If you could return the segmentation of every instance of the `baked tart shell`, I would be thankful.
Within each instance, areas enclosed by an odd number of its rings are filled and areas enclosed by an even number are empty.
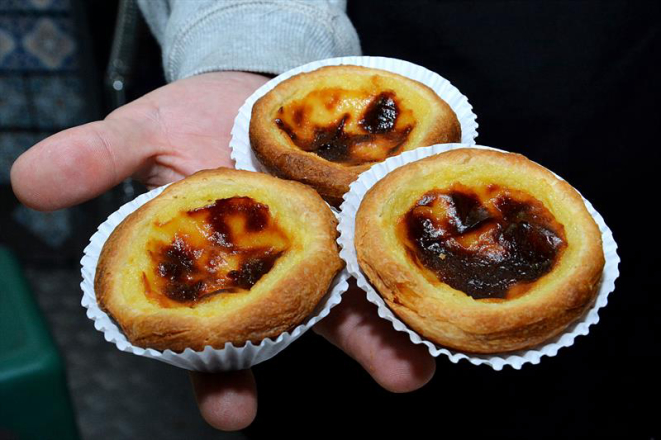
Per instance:
[[[362,270],[393,312],[417,333],[436,344],[466,352],[479,353],[499,353],[534,347],[561,333],[570,324],[583,316],[595,301],[605,261],[599,229],[587,210],[580,194],[568,184],[546,169],[517,154],[469,148],[454,150],[408,164],[395,170],[374,185],[365,195],[356,216],[355,239],[357,258]],[[438,280],[432,280],[411,258],[397,234],[397,223],[424,194],[438,188],[447,188],[457,182],[474,187],[496,184],[515,190],[525,191],[543,204],[563,227],[566,245],[549,272],[532,282],[524,295],[505,300],[491,300],[477,299]]]
[[[278,111],[292,101],[299,100],[321,88],[344,87],[351,90],[365,90],[373,96],[392,92],[403,98],[401,103],[410,111],[413,129],[406,136],[406,140],[397,147],[397,154],[420,147],[440,143],[461,142],[461,126],[453,110],[430,88],[419,82],[392,72],[358,66],[343,65],[323,67],[314,71],[296,75],[284,81],[257,101],[253,107],[249,131],[250,143],[256,157],[265,169],[276,176],[305,183],[313,187],[330,204],[337,207],[342,203],[342,198],[358,175],[380,160],[350,165],[325,159],[311,151],[305,151],[295,145],[293,140],[274,121],[278,116]],[[357,120],[359,115],[351,114],[350,119]]]
[[[343,266],[336,245],[336,219],[319,195],[304,185],[259,173],[226,169],[201,171],[169,186],[158,196],[133,212],[114,230],[104,245],[98,261],[94,285],[98,305],[117,322],[130,342],[139,347],[180,352],[187,348],[198,351],[207,346],[222,348],[228,342],[240,347],[249,341],[256,343],[291,330],[310,314],[327,291],[333,279]],[[163,224],[187,212],[203,207],[216,200],[234,197],[249,197],[267,206],[280,227],[290,239],[289,248],[249,290],[212,295],[197,302],[168,307],[148,295],[143,281],[145,272],[150,271],[150,258],[146,249],[156,224]]]

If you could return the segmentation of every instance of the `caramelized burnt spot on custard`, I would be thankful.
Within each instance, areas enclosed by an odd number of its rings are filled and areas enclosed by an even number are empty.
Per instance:
[[[458,183],[445,190],[434,190],[427,193],[403,216],[398,227],[398,233],[411,259],[420,267],[428,270],[440,281],[477,299],[490,299],[497,301],[516,298],[526,293],[533,282],[551,271],[566,246],[564,228],[541,202],[525,192],[491,185],[480,188],[468,188]]]
[[[288,103],[278,109],[273,123],[291,139],[293,144],[304,151],[311,152],[327,160],[350,166],[381,161],[400,152],[415,124],[412,111],[407,110],[393,90],[376,93],[359,90],[348,90],[337,88],[328,88],[312,91],[303,98]]]
[[[166,223],[155,223],[156,235],[147,244],[153,270],[143,274],[146,295],[164,307],[191,306],[213,295],[238,293],[248,291],[274,266],[276,262],[288,249],[289,239],[271,216],[268,207],[248,197],[234,197],[218,200],[204,207],[186,212]]]

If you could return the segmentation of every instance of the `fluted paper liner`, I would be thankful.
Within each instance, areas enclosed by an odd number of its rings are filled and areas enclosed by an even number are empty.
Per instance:
[[[618,265],[620,260],[617,254],[617,247],[611,231],[605,223],[602,217],[584,197],[585,205],[601,231],[604,255],[606,260],[598,293],[595,303],[584,315],[581,319],[571,324],[564,332],[550,340],[533,348],[500,354],[488,355],[469,354],[435,345],[407,327],[387,306],[382,298],[369,283],[358,264],[354,242],[355,220],[356,213],[366,192],[388,173],[406,164],[433,155],[460,148],[478,148],[504,151],[484,146],[457,144],[439,144],[405,152],[397,156],[392,157],[361,174],[357,180],[351,184],[350,191],[346,193],[341,207],[340,222],[338,228],[341,234],[338,240],[342,248],[340,254],[346,263],[348,271],[357,279],[357,283],[366,293],[367,299],[377,306],[379,316],[391,322],[396,330],[407,333],[413,343],[425,345],[432,356],[437,357],[441,355],[447,356],[454,364],[464,359],[476,365],[487,364],[495,370],[501,370],[506,364],[518,370],[526,363],[538,364],[544,356],[555,356],[560,348],[572,346],[577,335],[588,335],[589,327],[599,322],[599,310],[607,304],[609,295],[615,288],[615,279],[619,276]]]
[[[271,80],[255,91],[246,101],[240,109],[231,132],[230,146],[232,150],[231,155],[237,169],[267,172],[261,166],[251,150],[249,136],[249,130],[252,108],[256,101],[284,80],[300,73],[313,71],[321,67],[333,65],[354,65],[390,71],[412,79],[422,83],[434,90],[454,111],[461,125],[462,135],[461,143],[473,145],[477,136],[477,126],[476,117],[468,100],[460,91],[447,80],[438,74],[418,65],[403,60],[381,57],[353,56],[334,58],[312,62],[288,71]]]
[[[189,370],[209,372],[245,369],[269,359],[284,349],[329,313],[331,308],[340,302],[342,293],[348,289],[347,280],[349,276],[345,268],[334,279],[327,293],[322,299],[313,312],[305,321],[290,332],[281,333],[275,340],[267,338],[257,344],[249,342],[239,348],[227,342],[222,350],[207,346],[201,351],[187,349],[180,353],[169,350],[161,351],[132,345],[115,322],[98,306],[94,289],[94,280],[98,259],[104,244],[112,232],[124,218],[144,204],[158,195],[165,189],[167,185],[148,192],[127,203],[110,215],[106,221],[99,226],[97,232],[92,236],[81,261],[83,279],[80,285],[83,291],[82,304],[87,310],[87,316],[94,321],[95,328],[103,333],[106,340],[116,345],[119,350],[154,359]]]

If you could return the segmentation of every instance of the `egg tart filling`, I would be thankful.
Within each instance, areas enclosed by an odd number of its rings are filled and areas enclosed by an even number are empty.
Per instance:
[[[521,155],[478,148],[458,148],[403,165],[387,174],[366,192],[356,213],[354,239],[359,266],[390,310],[412,330],[434,344],[473,353],[502,353],[536,346],[557,335],[584,315],[597,296],[604,265],[601,233],[579,192],[548,170]]]
[[[186,211],[164,223],[154,221],[153,233],[147,243],[150,269],[142,272],[142,279],[147,299],[163,307],[192,307],[215,295],[236,293],[249,291],[277,262],[288,250],[291,240],[271,215],[268,206],[249,197],[231,197],[218,200],[204,207]]]
[[[200,171],[171,185],[127,215],[112,231],[103,245],[96,268],[94,287],[99,308],[115,320],[130,343],[139,347],[178,352],[188,349],[199,351],[206,347],[223,348],[229,343],[239,346],[249,342],[257,344],[267,338],[274,338],[295,328],[310,316],[323,299],[342,266],[336,242],[336,219],[328,206],[315,191],[299,183],[287,181],[260,173],[220,168]]]
[[[342,203],[342,198],[358,175],[375,164],[407,151],[439,143],[459,142],[462,138],[461,125],[453,109],[433,89],[418,81],[389,71],[352,65],[325,66],[323,68],[295,75],[279,83],[255,102],[252,108],[249,131],[252,152],[263,168],[279,177],[299,181],[312,187],[329,203],[337,207]]]
[[[397,236],[406,249],[406,254],[432,284],[444,283],[477,300],[489,302],[501,302],[524,296],[535,282],[553,269],[567,246],[564,227],[541,202],[526,192],[492,184],[470,188],[458,182],[444,189],[436,189],[426,192],[399,220],[397,227]]]
[[[312,91],[303,97],[286,103],[277,110],[273,123],[290,139],[292,144],[303,151],[311,152],[326,160],[347,166],[353,166],[382,161],[391,156],[398,154],[415,126],[415,118],[412,110],[407,108],[395,91],[391,90],[381,91],[366,89],[350,90],[337,87],[330,87]]]

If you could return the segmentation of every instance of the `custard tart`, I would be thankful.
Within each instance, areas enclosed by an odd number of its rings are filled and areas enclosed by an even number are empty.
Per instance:
[[[478,149],[457,149],[402,166],[389,174],[372,187],[365,196],[356,215],[355,244],[359,266],[393,312],[413,330],[438,345],[473,353],[500,353],[532,347],[552,338],[581,316],[594,303],[604,265],[604,258],[600,231],[577,191],[546,169],[517,154]]]
[[[238,345],[274,337],[292,329],[307,317],[326,293],[334,277],[343,265],[339,257],[336,242],[336,220],[328,206],[315,191],[299,183],[279,179],[265,174],[226,169],[199,172],[166,188],[163,192],[128,216],[113,232],[103,247],[97,267],[95,289],[98,303],[119,325],[129,341],[136,346],[179,352],[187,348],[202,350],[206,345],[221,349],[227,342]]]
[[[419,82],[391,72],[365,67],[344,65],[324,67],[311,72],[298,74],[281,83],[257,101],[253,107],[249,130],[251,146],[256,157],[267,170],[277,176],[306,183],[314,188],[332,205],[339,206],[343,196],[357,176],[374,164],[405,151],[438,143],[461,142],[461,126],[454,111],[433,90]]]

